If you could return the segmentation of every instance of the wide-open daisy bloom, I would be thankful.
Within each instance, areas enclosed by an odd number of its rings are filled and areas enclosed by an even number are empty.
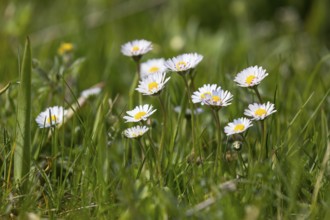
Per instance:
[[[143,78],[153,74],[161,72],[165,72],[167,69],[164,64],[165,63],[165,59],[161,58],[159,59],[151,59],[143,63],[141,63],[141,78]]]
[[[252,87],[258,85],[268,74],[262,67],[254,66],[253,67],[249,67],[238,73],[234,80],[239,86],[244,87]]]
[[[244,115],[248,116],[252,118],[252,120],[262,120],[271,114],[275,113],[276,111],[274,104],[267,102],[268,103],[261,104],[257,103],[249,104],[248,109],[245,109],[244,114]]]
[[[215,84],[205,84],[196,91],[193,93],[192,98],[192,102],[195,103],[202,103],[200,104],[204,105],[203,101],[205,100],[207,95],[211,95],[213,91],[215,91],[221,89],[221,87],[219,87]]]
[[[134,126],[136,127],[132,127],[127,129],[123,131],[123,134],[128,138],[138,138],[142,136],[144,134],[149,130],[149,128],[145,126]]]
[[[63,108],[64,107],[57,106],[53,106],[55,107],[50,107],[48,108],[44,111],[39,114],[35,120],[40,128],[45,128],[49,127],[54,126],[57,124],[61,123],[65,115],[65,111],[66,112]]]
[[[218,90],[213,90],[211,94],[207,94],[204,96],[206,96],[202,103],[203,103],[206,105],[217,107],[227,106],[230,105],[233,98],[233,96],[229,91],[223,90],[220,88],[216,89]]]
[[[125,122],[138,122],[142,120],[146,121],[148,117],[153,114],[156,110],[157,109],[153,110],[153,106],[151,105],[145,104],[144,106],[140,105],[136,107],[132,110],[125,112],[130,116],[126,116],[122,117],[127,121]]]
[[[177,56],[171,59],[169,59],[165,62],[165,66],[172,71],[177,72],[184,72],[191,69],[195,68],[203,58],[203,56],[199,54],[195,53],[188,53]]]
[[[234,121],[229,123],[228,124],[224,129],[225,132],[227,136],[235,134],[244,132],[248,128],[252,126],[252,121],[246,118],[242,117],[243,118],[234,119]]]
[[[165,72],[163,73],[158,73],[154,74],[142,79],[139,83],[138,88],[135,89],[144,95],[155,95],[159,93],[164,87],[170,78],[171,77],[169,77],[165,79],[166,74]]]
[[[141,56],[152,50],[152,43],[149,41],[143,39],[141,40],[134,40],[125,44],[121,46],[121,51],[124,55],[132,57],[139,56]]]

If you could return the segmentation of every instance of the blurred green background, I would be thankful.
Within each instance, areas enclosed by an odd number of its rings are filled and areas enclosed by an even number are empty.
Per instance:
[[[25,36],[31,37],[33,57],[39,60],[44,69],[51,67],[58,48],[61,42],[72,42],[75,46],[75,56],[87,58],[79,75],[79,87],[82,89],[102,80],[107,82],[107,89],[112,93],[125,93],[131,82],[132,72],[135,65],[120,53],[120,45],[130,40],[143,38],[152,41],[155,45],[155,49],[144,58],[163,57],[167,58],[185,52],[199,52],[205,56],[200,68],[200,72],[208,71],[198,78],[203,82],[218,81],[223,79],[218,73],[234,73],[250,65],[264,65],[268,71],[273,72],[269,67],[280,65],[279,70],[285,75],[290,75],[294,70],[300,72],[310,71],[321,57],[328,52],[330,44],[330,14],[326,12],[330,5],[328,0],[285,0],[273,1],[251,0],[247,1],[241,0],[220,1],[190,0],[84,0],[54,1],[38,0],[32,1],[5,0],[0,2],[1,14],[0,57],[0,83],[1,87],[9,81],[14,81],[18,79],[18,54],[21,54]],[[286,64],[281,63],[285,60]]]

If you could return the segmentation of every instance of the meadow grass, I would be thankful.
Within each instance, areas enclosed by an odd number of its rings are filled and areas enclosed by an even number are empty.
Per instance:
[[[326,0],[311,4],[310,17],[302,12],[303,5],[265,5],[258,1],[248,4],[241,1],[214,1],[214,8],[202,0],[191,3],[187,0],[181,1],[86,1],[50,2],[41,0],[32,2],[17,1],[1,2],[4,14],[3,30],[0,35],[0,104],[0,176],[0,219],[47,219],[306,219],[330,219],[330,167],[329,116],[330,108],[329,41],[324,40]],[[183,76],[169,70],[167,75],[170,79],[158,96],[144,96],[137,92],[139,64],[153,58],[169,58],[191,51],[203,55],[203,59],[193,71]],[[252,126],[240,136],[226,136],[223,129],[228,123],[241,116],[248,105],[261,99],[275,104],[276,112],[262,121],[254,121]],[[230,105],[219,109],[192,103],[190,95],[204,84],[217,84],[234,95]],[[262,66],[269,74],[258,86],[258,96],[253,89],[239,87],[233,80],[241,70],[254,65]],[[121,45],[135,39],[145,39],[153,42],[153,50],[144,55],[138,63],[121,53]],[[57,119],[60,124],[40,129],[35,121],[39,113],[52,106],[63,106],[67,111],[65,117]],[[141,104],[149,104],[158,110],[145,121],[136,123],[125,123],[126,112]],[[125,138],[122,131],[136,125],[148,126],[149,130],[138,139]],[[89,97],[82,95],[82,91],[94,87],[101,88],[101,93]],[[66,48],[68,52],[58,50],[62,42],[71,42],[74,48]],[[30,38],[30,45],[24,48],[26,36]],[[199,108],[204,111],[192,115],[191,111]],[[27,54],[31,46],[32,60]],[[174,111],[178,105],[182,111]]]

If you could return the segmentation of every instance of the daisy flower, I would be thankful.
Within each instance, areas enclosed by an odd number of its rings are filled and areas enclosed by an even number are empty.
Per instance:
[[[221,87],[217,87],[217,85],[215,84],[206,84],[204,85],[197,90],[199,91],[195,91],[192,96],[192,102],[195,103],[202,103],[200,104],[204,105],[203,101],[206,99],[206,95],[211,95],[213,91],[221,89]]]
[[[177,56],[171,59],[169,59],[165,62],[165,66],[169,69],[174,72],[184,72],[191,69],[195,68],[203,58],[203,56],[199,54],[195,53],[188,53]]]
[[[220,88],[215,89],[217,90],[213,90],[211,94],[207,94],[206,93],[205,98],[202,103],[203,103],[206,105],[218,107],[226,106],[230,105],[233,98],[233,96],[229,91],[223,90]]]
[[[63,107],[58,106],[54,106],[54,107],[47,108],[47,109],[39,114],[35,120],[40,128],[45,128],[53,126],[62,122],[64,115],[65,117],[66,112],[63,108]]]
[[[238,73],[234,80],[239,86],[244,87],[252,87],[258,85],[268,74],[262,67],[254,66],[253,67],[249,67]]]
[[[253,118],[251,119],[254,120],[262,120],[271,114],[275,113],[276,111],[274,104],[273,104],[269,102],[262,104],[256,103],[250,104],[248,107],[248,109],[245,109],[244,114],[245,115]]]
[[[141,40],[134,40],[125,44],[121,46],[121,51],[125,56],[136,57],[140,57],[145,54],[151,50],[152,50],[152,43],[149,41],[143,39]]]
[[[164,87],[170,78],[170,77],[165,79],[166,73],[158,73],[154,74],[142,79],[139,83],[138,88],[135,89],[144,95],[155,95],[159,93]]]
[[[234,119],[234,121],[229,123],[228,124],[224,129],[225,132],[227,136],[235,134],[244,132],[248,128],[252,126],[252,121],[246,118],[242,117],[243,118]]]
[[[161,58],[159,59],[151,59],[143,63],[141,63],[141,76],[142,78],[146,77],[155,73],[161,72],[165,72],[167,69],[164,64],[165,63],[165,59]]]
[[[81,96],[85,98],[87,98],[94,95],[98,95],[101,91],[101,88],[99,87],[95,87],[93,88],[87,89],[81,92]]]
[[[122,117],[127,121],[125,122],[138,122],[142,120],[146,121],[148,117],[153,114],[156,110],[157,109],[153,110],[153,106],[147,104],[142,106],[142,105],[135,107],[135,109],[126,112],[130,116],[126,116]]]
[[[74,50],[74,45],[71,43],[61,43],[60,47],[58,49],[58,53],[59,55],[63,55],[71,52]]]
[[[127,129],[123,131],[123,134],[128,138],[138,138],[142,136],[144,134],[149,130],[149,128],[145,126],[134,126],[136,127],[132,127]]]

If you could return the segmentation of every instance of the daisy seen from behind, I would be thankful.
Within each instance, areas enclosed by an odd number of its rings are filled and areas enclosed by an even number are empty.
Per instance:
[[[237,74],[234,80],[240,87],[252,87],[258,85],[268,74],[264,68],[256,66],[251,66],[253,67],[249,67],[243,70]]]
[[[123,134],[126,136],[124,137],[131,138],[138,138],[144,135],[149,129],[149,128],[145,126],[141,126],[137,125],[139,126],[135,126],[127,129],[123,131]]]
[[[225,132],[227,136],[244,132],[245,131],[250,127],[252,126],[252,121],[250,119],[242,117],[243,118],[234,119],[233,122],[228,123],[228,124],[224,129]]]
[[[50,107],[45,110],[38,115],[35,120],[39,127],[41,128],[45,128],[49,127],[54,126],[57,124],[63,123],[62,122],[66,112],[63,107],[59,106],[53,106],[55,107]]]
[[[143,78],[156,73],[162,72],[166,72],[167,69],[165,65],[165,59],[161,58],[157,59],[151,59],[143,63],[141,63],[141,78]]]
[[[152,105],[144,104],[146,105],[141,105],[137,106],[132,110],[125,112],[129,115],[123,117],[126,121],[124,122],[137,122],[142,121],[140,120],[146,121],[149,116],[153,114],[156,110],[155,108],[154,110]]]
[[[157,73],[144,78],[139,82],[138,88],[135,89],[144,95],[155,95],[159,94],[166,84],[170,78],[171,77],[166,78],[166,73],[165,72],[161,73]]]
[[[121,46],[121,52],[126,56],[132,57],[136,60],[139,60],[142,56],[143,55],[150,51],[153,47],[151,42],[143,39],[139,40],[135,40],[126,43]]]
[[[266,103],[261,104],[257,103],[249,104],[248,108],[244,110],[244,115],[251,117],[252,120],[262,120],[264,119],[271,114],[275,113],[276,111],[274,104],[268,102]]]
[[[186,53],[167,60],[165,63],[165,66],[169,69],[174,72],[182,73],[186,73],[187,71],[195,68],[200,62],[203,58],[203,56],[197,53]]]

